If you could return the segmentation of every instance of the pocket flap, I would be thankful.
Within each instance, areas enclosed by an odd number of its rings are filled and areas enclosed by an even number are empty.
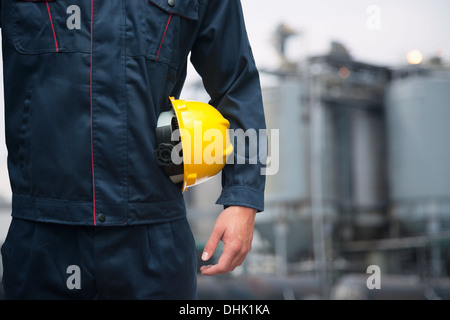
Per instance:
[[[198,0],[147,0],[151,3],[157,6],[163,10],[169,13],[175,14],[188,19],[194,20],[198,20],[199,3]]]

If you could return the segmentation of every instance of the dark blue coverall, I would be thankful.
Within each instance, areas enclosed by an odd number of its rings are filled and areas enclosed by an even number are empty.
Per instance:
[[[159,113],[170,109],[169,96],[179,97],[186,77],[188,57],[202,79],[213,105],[231,122],[231,128],[264,129],[265,125],[259,78],[247,36],[240,0],[1,0],[1,19],[5,106],[5,124],[9,174],[12,191],[12,222],[2,252],[4,266],[3,281],[6,297],[14,299],[195,299],[197,294],[196,277],[196,255],[193,236],[187,221],[183,194],[158,165],[154,156],[156,146],[155,129]],[[260,172],[262,164],[227,164],[222,172],[222,192],[216,203],[224,206],[237,205],[263,210],[265,177]]]

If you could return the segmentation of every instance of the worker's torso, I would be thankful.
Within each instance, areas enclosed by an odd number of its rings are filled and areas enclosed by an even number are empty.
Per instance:
[[[6,133],[9,171],[13,193],[13,215],[36,220],[91,225],[119,225],[174,220],[184,215],[184,202],[179,186],[174,185],[156,162],[153,153],[156,146],[155,129],[158,115],[169,107],[168,96],[179,96],[185,75],[187,58],[195,39],[203,4],[198,0],[78,0],[30,1],[2,0],[1,15],[4,65]]]

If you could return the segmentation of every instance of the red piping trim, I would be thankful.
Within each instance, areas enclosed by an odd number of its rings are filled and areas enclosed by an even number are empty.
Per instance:
[[[165,38],[170,22],[173,15],[172,12],[169,16],[164,33],[162,40],[160,44],[160,47],[159,47],[157,55],[155,61],[157,61]]]
[[[51,12],[49,7],[49,3],[47,1],[46,4],[51,25],[54,38],[55,44],[56,52],[60,52],[59,51],[56,35],[52,19]]]
[[[92,181],[93,203],[93,218],[94,226],[96,226],[96,211],[95,204],[96,206],[95,189],[95,185],[94,162],[93,138],[93,0],[91,0],[91,25],[90,30],[91,34],[90,41],[90,123],[91,129],[90,127],[91,145],[91,163]]]

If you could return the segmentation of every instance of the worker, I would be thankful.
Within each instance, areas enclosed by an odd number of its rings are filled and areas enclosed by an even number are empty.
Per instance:
[[[179,100],[187,74],[189,60],[201,77],[211,105],[229,122],[230,130],[265,129],[265,121],[258,73],[249,43],[240,0],[2,0],[0,5],[5,105],[5,128],[9,175],[12,192],[12,219],[5,242],[1,249],[3,264],[3,284],[6,299],[197,299],[197,259],[194,238],[187,220],[183,191],[158,162],[155,155],[157,148],[156,129],[159,115],[172,109],[174,102]],[[202,266],[201,274],[211,276],[230,272],[243,263],[251,248],[255,216],[263,210],[265,178],[261,173],[262,162],[228,161],[222,170],[222,190],[216,203],[223,207],[201,256],[208,262],[221,240],[225,246],[216,264]]]

